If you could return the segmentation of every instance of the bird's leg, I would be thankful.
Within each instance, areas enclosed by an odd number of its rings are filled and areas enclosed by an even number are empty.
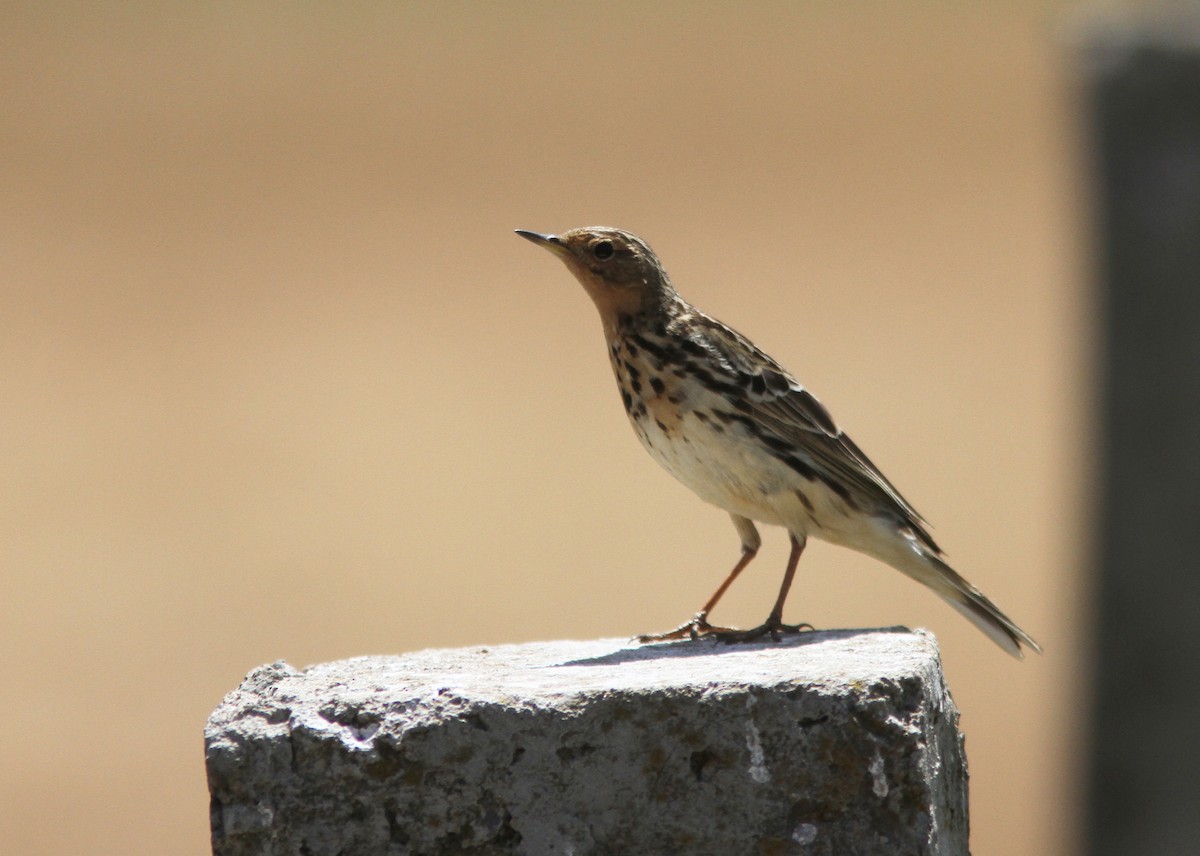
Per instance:
[[[691,620],[670,631],[658,634],[647,634],[638,636],[637,640],[641,643],[673,640],[685,638],[695,639],[705,635],[738,632],[729,628],[717,627],[709,624],[707,617],[731,585],[749,563],[754,559],[761,544],[761,539],[752,520],[731,514],[742,541],[742,555],[726,578],[701,609]]]
[[[790,538],[792,547],[784,577],[777,599],[766,621],[760,626],[747,630],[736,630],[714,629],[710,633],[721,641],[729,643],[751,641],[768,634],[777,642],[781,633],[798,633],[805,629],[812,630],[813,626],[805,623],[793,625],[783,624],[782,617],[784,604],[794,578],[799,559],[806,542],[806,538],[791,533]]]
[[[755,556],[758,550],[744,549],[741,557],[725,580],[693,618],[673,630],[664,633],[639,635],[637,638],[640,643],[675,640],[687,637],[694,639],[713,633],[736,632],[728,628],[716,627],[708,623],[707,616],[736,578]]]

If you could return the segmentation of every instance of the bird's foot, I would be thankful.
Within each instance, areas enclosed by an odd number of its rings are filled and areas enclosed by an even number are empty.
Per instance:
[[[721,634],[736,633],[741,631],[712,625],[707,620],[707,613],[699,612],[691,619],[673,630],[656,634],[646,634],[635,637],[639,643],[647,643],[678,640],[686,638],[694,640],[708,636],[714,636],[719,638]]]
[[[780,641],[782,634],[797,634],[815,629],[811,624],[803,623],[791,625],[783,623],[780,617],[772,615],[762,624],[748,630],[714,629],[711,635],[720,641],[729,644],[754,641],[768,635],[776,642]]]

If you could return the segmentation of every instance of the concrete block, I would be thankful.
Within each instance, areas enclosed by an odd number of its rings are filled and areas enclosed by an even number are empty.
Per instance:
[[[418,652],[401,656],[367,657],[295,669],[282,662],[257,668],[214,712],[205,731],[214,852],[220,856],[395,854],[690,854],[956,854],[967,854],[967,775],[956,710],[944,683],[934,637],[899,629],[813,632],[775,642],[728,646],[706,641],[636,646],[626,640],[570,641]]]

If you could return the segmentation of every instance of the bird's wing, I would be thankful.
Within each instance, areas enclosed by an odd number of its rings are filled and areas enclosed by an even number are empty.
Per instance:
[[[715,320],[697,313],[690,325],[694,342],[715,357],[726,381],[736,383],[741,389],[749,408],[747,415],[757,424],[782,440],[792,444],[816,467],[848,490],[852,496],[867,500],[865,506],[889,510],[924,543],[938,554],[942,553],[926,529],[926,521],[847,435],[838,427],[825,407],[779,364],[743,336]]]

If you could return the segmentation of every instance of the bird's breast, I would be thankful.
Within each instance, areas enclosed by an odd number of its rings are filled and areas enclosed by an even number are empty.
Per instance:
[[[791,515],[778,507],[782,497],[789,510],[796,502],[792,476],[735,418],[736,408],[723,393],[706,387],[684,364],[665,364],[649,357],[635,345],[617,343],[610,346],[610,358],[625,409],[641,443],[660,465],[704,500],[733,513],[768,523],[792,526]]]

